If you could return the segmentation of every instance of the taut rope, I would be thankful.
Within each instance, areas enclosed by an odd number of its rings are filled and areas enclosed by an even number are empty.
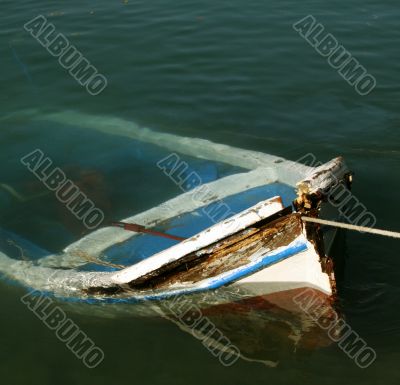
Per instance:
[[[330,226],[352,230],[368,233],[389,237],[396,238],[400,238],[400,232],[397,232],[379,229],[372,228],[368,227],[353,225],[345,223],[315,218],[304,216],[302,216],[302,220],[306,222],[316,223],[324,225]]]

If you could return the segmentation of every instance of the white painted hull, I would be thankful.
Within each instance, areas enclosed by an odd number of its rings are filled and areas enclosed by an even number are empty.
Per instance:
[[[311,244],[308,249],[280,262],[234,283],[233,286],[237,286],[245,290],[251,295],[256,296],[266,296],[280,292],[303,288],[312,288],[328,296],[332,295],[332,290],[328,275],[322,271],[318,255]]]

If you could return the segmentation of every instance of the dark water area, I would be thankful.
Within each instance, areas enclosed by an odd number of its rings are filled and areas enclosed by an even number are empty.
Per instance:
[[[178,189],[153,166],[132,163],[128,158],[129,142],[123,138],[82,128],[66,117],[64,122],[41,121],[32,118],[73,111],[107,120],[117,118],[162,132],[204,139],[296,160],[310,152],[323,163],[341,154],[354,172],[353,194],[377,217],[377,227],[398,230],[398,195],[400,163],[399,100],[400,38],[398,1],[282,1],[175,1],[167,0],[137,1],[12,1],[2,0],[0,4],[0,184],[11,186],[24,197],[39,195],[31,201],[14,200],[4,189],[0,190],[0,227],[17,233],[52,251],[59,250],[82,235],[85,229],[56,200],[20,162],[21,157],[38,147],[78,181],[92,180],[87,188],[96,203],[104,207],[110,217],[121,218],[146,210],[179,193]],[[9,385],[32,384],[241,384],[400,384],[400,334],[400,276],[399,241],[352,232],[346,235],[347,264],[338,295],[348,323],[377,353],[377,360],[368,369],[361,369],[334,344],[316,349],[288,349],[283,341],[268,335],[275,350],[282,349],[278,367],[271,368],[257,362],[238,360],[232,367],[224,367],[193,337],[162,318],[121,317],[107,318],[97,316],[88,309],[79,313],[67,310],[69,316],[104,350],[106,358],[96,369],[89,370],[19,300],[26,290],[6,280],[0,281],[1,310],[0,315],[0,383]],[[376,78],[377,86],[367,95],[361,97],[291,25],[310,13]],[[24,28],[24,24],[38,15],[44,15],[107,79],[107,88],[93,97]],[[69,236],[57,239],[56,222],[69,229]]]

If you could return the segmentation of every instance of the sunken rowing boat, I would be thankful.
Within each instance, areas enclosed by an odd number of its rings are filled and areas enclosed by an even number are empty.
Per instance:
[[[135,126],[123,127],[116,119],[111,124],[70,113],[67,119],[77,125],[129,139],[134,146],[151,157],[150,163],[165,175],[165,185],[172,179],[179,185],[183,193],[144,212],[123,219],[124,223],[136,223],[144,228],[175,235],[177,239],[159,238],[150,233],[135,233],[109,226],[98,229],[71,244],[58,253],[51,253],[10,232],[2,231],[3,245],[10,240],[27,252],[24,258],[11,252],[9,246],[0,249],[0,271],[9,278],[27,287],[67,301],[105,305],[155,303],[177,297],[191,298],[203,308],[217,307],[245,299],[251,302],[257,298],[286,310],[294,310],[293,297],[308,288],[329,301],[336,293],[334,263],[330,252],[335,236],[335,231],[326,231],[318,225],[302,222],[301,215],[336,218],[338,214],[327,200],[326,193],[332,185],[350,186],[350,174],[341,157],[317,167],[312,167],[275,156],[231,147],[199,139],[187,138],[152,131]],[[49,121],[57,122],[66,119],[58,114],[46,116]],[[114,305],[109,312],[116,312]]]

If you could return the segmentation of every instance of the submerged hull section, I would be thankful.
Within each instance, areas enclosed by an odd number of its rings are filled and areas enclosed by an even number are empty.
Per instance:
[[[39,248],[23,240],[10,232],[3,232],[5,238],[0,243],[0,272],[5,276],[23,285],[67,301],[106,305],[110,304],[138,303],[181,295],[192,297],[212,298],[208,305],[222,304],[242,298],[275,295],[277,299],[284,293],[304,287],[313,288],[328,296],[334,294],[334,282],[318,237],[312,236],[320,231],[315,227],[309,227],[306,232],[295,213],[284,212],[294,222],[275,222],[271,219],[271,227],[263,227],[266,223],[259,223],[285,207],[289,209],[297,194],[297,209],[302,212],[311,209],[318,211],[313,205],[319,198],[319,188],[329,186],[333,172],[340,180],[346,171],[343,162],[339,157],[324,166],[313,168],[277,156],[234,148],[200,139],[180,137],[165,133],[158,133],[115,118],[95,117],[72,112],[30,117],[39,124],[42,120],[61,125],[70,124],[82,131],[105,135],[107,146],[111,139],[125,144],[124,151],[101,151],[112,175],[112,156],[122,156],[151,167],[151,180],[162,186],[175,182],[177,191],[183,193],[142,213],[124,218],[125,221],[190,239],[179,244],[172,240],[160,240],[148,235],[136,235],[118,228],[104,227],[70,243],[61,252],[53,253],[46,251],[46,243]],[[237,217],[240,212],[252,217],[251,207],[276,195],[281,197],[281,203],[273,202],[274,209],[248,221]],[[194,172],[201,184],[187,184]],[[165,196],[160,188],[161,201],[172,196],[171,188]],[[240,226],[232,231],[227,231],[229,221]],[[227,293],[240,292],[239,297],[231,298]],[[229,208],[228,212],[222,212],[221,207]],[[54,223],[40,219],[40,223]],[[110,305],[110,312],[116,311]]]

